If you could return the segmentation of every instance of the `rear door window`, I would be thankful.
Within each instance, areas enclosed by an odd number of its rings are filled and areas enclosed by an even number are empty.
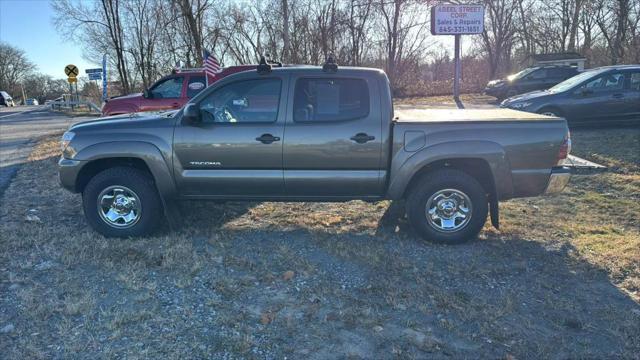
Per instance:
[[[362,79],[334,78],[303,78],[296,81],[294,104],[294,122],[321,122],[353,120],[366,117],[369,113],[369,90],[366,81]]]
[[[629,86],[630,90],[635,91],[640,91],[640,72],[634,72],[629,74],[630,76],[630,81]]]
[[[196,95],[206,87],[205,78],[204,76],[191,76],[188,83],[187,90],[187,96],[188,98],[192,98]]]

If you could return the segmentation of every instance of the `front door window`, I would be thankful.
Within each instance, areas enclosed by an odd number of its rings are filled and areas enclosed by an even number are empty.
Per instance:
[[[183,77],[174,77],[162,81],[155,85],[150,91],[152,98],[157,99],[180,98],[182,93]]]

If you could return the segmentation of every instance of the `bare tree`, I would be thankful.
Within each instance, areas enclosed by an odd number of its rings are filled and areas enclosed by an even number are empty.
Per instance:
[[[0,89],[11,93],[15,93],[18,91],[20,82],[25,79],[25,77],[35,69],[35,65],[28,60],[23,50],[2,42],[0,42],[0,70]]]
[[[498,72],[503,64],[508,64],[514,43],[515,30],[514,17],[517,7],[513,0],[486,0],[485,5],[488,18],[485,21],[485,29],[482,35],[483,49],[486,53],[489,66],[489,73],[490,77],[494,77]]]

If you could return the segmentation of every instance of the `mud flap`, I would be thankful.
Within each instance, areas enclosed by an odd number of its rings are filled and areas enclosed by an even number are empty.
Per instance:
[[[163,197],[164,214],[168,224],[171,231],[175,231],[179,229],[182,221],[182,217],[177,204],[175,200],[165,200]]]
[[[489,203],[491,222],[491,223],[498,231],[499,229],[499,209],[498,202],[495,198],[493,195]]]

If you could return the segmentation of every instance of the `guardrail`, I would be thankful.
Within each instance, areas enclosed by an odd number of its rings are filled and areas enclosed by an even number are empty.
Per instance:
[[[85,107],[88,111],[93,112],[100,114],[101,112],[101,108],[91,101],[88,97],[65,94],[62,99],[57,101],[53,101],[50,105],[52,110],[56,110],[61,111],[68,110],[73,111],[80,110]]]

